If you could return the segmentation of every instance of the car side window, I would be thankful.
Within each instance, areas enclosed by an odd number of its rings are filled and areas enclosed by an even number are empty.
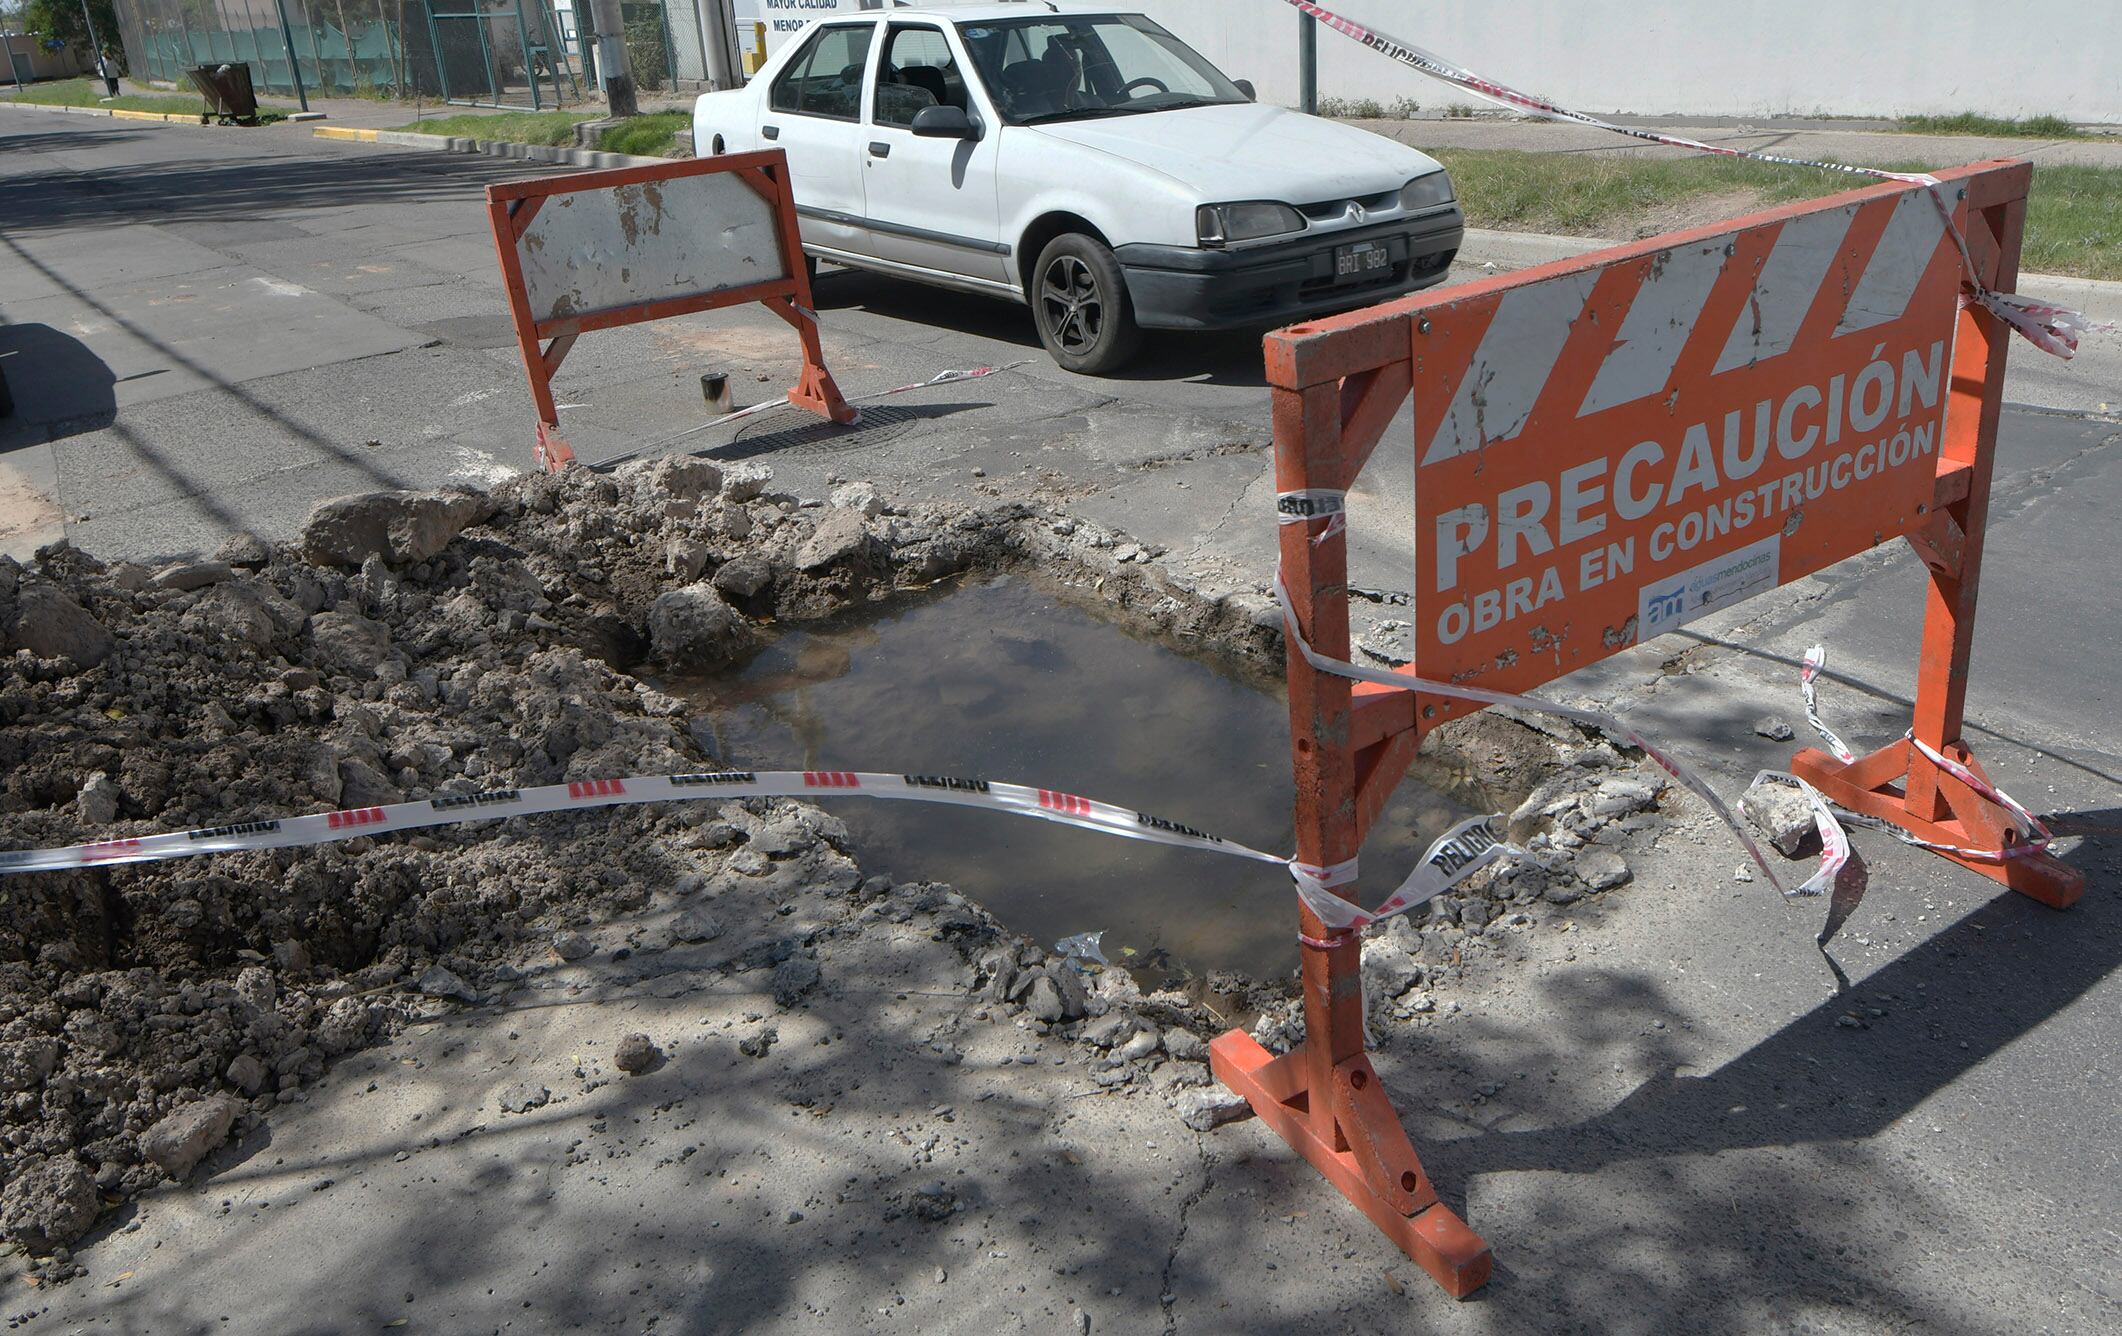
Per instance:
[[[872,117],[875,125],[909,127],[917,113],[926,107],[941,105],[971,111],[965,83],[943,33],[938,28],[894,26],[889,33],[873,102]]]
[[[828,26],[816,33],[773,84],[770,91],[770,106],[773,111],[853,121],[859,119],[861,90],[874,24]]]

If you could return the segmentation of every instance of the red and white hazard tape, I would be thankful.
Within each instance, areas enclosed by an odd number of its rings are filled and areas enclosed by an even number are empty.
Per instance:
[[[1304,902],[1339,937],[1406,910],[1442,892],[1511,851],[1492,816],[1464,821],[1434,842],[1413,872],[1377,909],[1368,911],[1323,889],[1355,880],[1355,860],[1326,870],[1251,848],[1148,813],[1050,789],[944,776],[815,770],[799,772],[736,771],[598,779],[228,824],[186,831],[110,839],[66,847],[0,852],[0,875],[118,865],[232,852],[309,846],[470,821],[669,801],[715,801],[744,797],[871,797],[983,808],[1154,843],[1201,850],[1289,868]]]
[[[1806,650],[1801,667],[1801,689],[1806,717],[1809,724],[1827,745],[1832,755],[1843,764],[1853,763],[1856,757],[1839,736],[1826,725],[1819,712],[1817,697],[1816,679],[1824,667],[1826,652],[1823,646],[1816,645]]]
[[[1887,832],[1906,844],[1969,860],[2000,863],[2041,853],[2054,841],[2054,833],[2047,824],[2016,800],[1966,766],[1927,745],[1910,730],[1904,737],[1918,752],[1980,796],[2007,810],[2019,823],[2024,838],[1999,850],[1976,849],[1925,839],[1900,826],[1873,816],[1838,807],[1833,809],[1842,820]],[[1824,723],[1818,711],[1815,682],[1827,659],[1824,645],[1808,648],[1800,674],[1807,720],[1838,760],[1847,765],[1857,759],[1844,742]]]
[[[2112,330],[2112,325],[2092,325],[2078,312],[2015,294],[1994,292],[1981,283],[1970,252],[1935,177],[1919,173],[1902,173],[1849,164],[1811,160],[1699,141],[1646,128],[1621,125],[1558,105],[1549,100],[1478,75],[1436,54],[1357,23],[1308,0],[1286,0],[1291,5],[1330,28],[1394,60],[1495,103],[1553,120],[1574,123],[1668,146],[1783,165],[1806,167],[1917,185],[1929,191],[1961,253],[1972,298],[2047,353],[2067,359],[2075,355],[2081,335],[2091,329]]]
[[[1491,690],[1364,667],[1320,653],[1309,642],[1299,624],[1279,569],[1273,591],[1283,614],[1287,635],[1311,667],[1321,672],[1396,689],[1442,695],[1494,705],[1503,704],[1569,719],[1590,725],[1644,752],[1672,777],[1704,800],[1733,833],[1771,885],[1787,897],[1819,895],[1831,883],[1834,869],[1824,868],[1794,890],[1785,888],[1757,844],[1725,802],[1706,781],[1621,720],[1602,712],[1567,706],[1529,696]]]

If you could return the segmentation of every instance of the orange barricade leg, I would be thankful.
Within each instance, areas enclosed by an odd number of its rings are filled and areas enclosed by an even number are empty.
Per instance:
[[[1925,744],[1989,782],[1961,736],[1978,589],[2010,331],[1985,309],[1974,305],[1963,311],[1954,355],[1935,500],[1928,529],[1909,539],[1930,570],[1913,731]],[[1904,740],[1846,764],[1810,748],[1793,757],[1793,771],[1838,805],[1894,823],[1929,842],[2000,855],[2027,839],[2014,817]],[[1984,199],[1978,192],[1988,183],[1973,178],[1967,240],[1988,286],[2004,292],[2015,289],[2025,208],[2024,196]],[[2052,907],[2066,908],[2083,894],[2084,874],[2044,853],[1987,860],[1941,851],[1942,855]]]
[[[1302,979],[1307,1039],[1289,1054],[1275,1059],[1242,1030],[1232,1030],[1211,1043],[1211,1065],[1216,1076],[1452,1295],[1464,1298],[1487,1281],[1492,1263],[1487,1245],[1441,1202],[1366,1055],[1358,936],[1329,947],[1303,946]],[[1314,671],[1292,645],[1288,652],[1298,855],[1307,863],[1326,866],[1354,857],[1381,790],[1388,793],[1412,756],[1414,728],[1360,753],[1351,746],[1352,690],[1348,680]],[[1274,390],[1277,490],[1345,486],[1385,423],[1407,386],[1402,378],[1374,396],[1353,390],[1346,418],[1340,384]],[[1283,574],[1298,618],[1311,642],[1329,656],[1346,658],[1349,644],[1345,531],[1313,543],[1314,523],[1281,527]],[[1327,930],[1309,911],[1299,911],[1304,936],[1324,940]],[[1362,442],[1344,453],[1344,424]]]
[[[797,330],[804,355],[804,365],[797,385],[788,392],[789,402],[840,424],[852,424],[858,420],[858,411],[844,399],[825,364],[816,322],[809,314],[807,282],[802,279],[803,271],[799,265],[796,271],[803,286],[804,302],[802,309],[784,299],[769,299],[766,304]]]

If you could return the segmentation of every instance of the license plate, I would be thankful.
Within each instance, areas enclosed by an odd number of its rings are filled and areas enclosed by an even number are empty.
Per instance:
[[[1363,242],[1339,247],[1334,250],[1334,275],[1337,280],[1365,277],[1390,267],[1392,263],[1391,253],[1385,244],[1373,242]]]

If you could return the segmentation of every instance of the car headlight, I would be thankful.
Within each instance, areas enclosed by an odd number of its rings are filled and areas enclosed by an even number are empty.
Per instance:
[[[1213,247],[1302,231],[1306,226],[1305,220],[1297,210],[1285,204],[1270,202],[1240,202],[1203,206],[1197,209],[1197,230],[1201,245]]]
[[[1451,202],[1454,198],[1454,190],[1447,172],[1440,169],[1409,181],[1400,192],[1400,202],[1403,211],[1414,212]]]

